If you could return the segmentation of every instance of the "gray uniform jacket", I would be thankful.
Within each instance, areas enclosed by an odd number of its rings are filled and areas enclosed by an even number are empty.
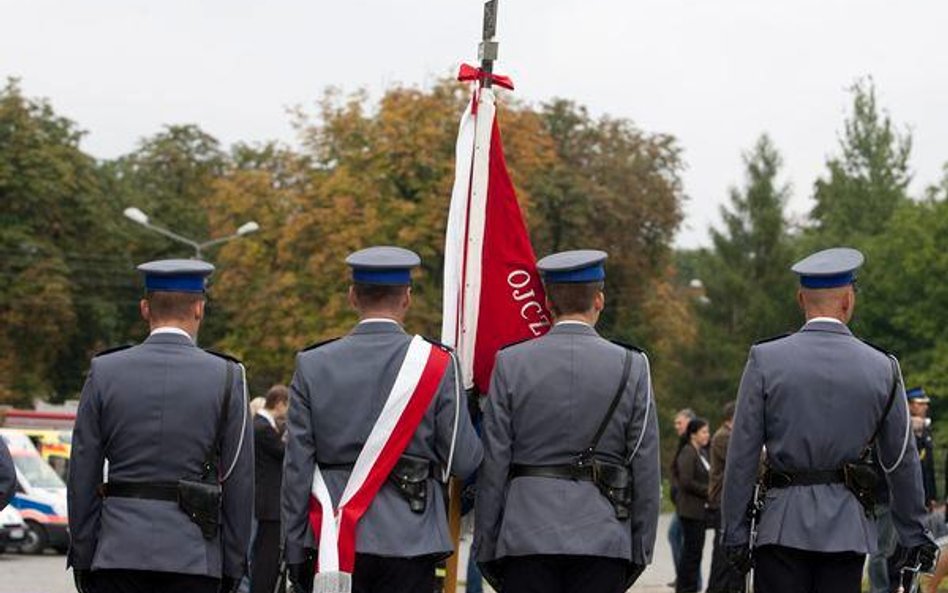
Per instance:
[[[78,569],[135,569],[219,577],[223,574],[236,579],[244,574],[253,510],[253,442],[241,374],[236,364],[199,349],[184,335],[157,332],[137,346],[94,358],[81,397],[74,430],[68,484],[69,527],[72,537],[68,563]],[[173,501],[111,497],[100,499],[95,489],[103,480],[103,462],[108,461],[108,479],[115,482],[165,482],[198,477],[208,448],[214,439],[225,387],[226,363],[234,366],[231,400],[222,441],[221,473],[231,466],[237,456],[233,472],[223,486],[222,526],[217,538],[206,540],[199,529]]]
[[[309,503],[315,463],[319,463],[334,505],[338,503],[350,474],[349,469],[324,467],[354,463],[379,416],[407,352],[411,338],[398,324],[382,321],[369,321],[358,324],[347,337],[299,353],[292,382],[282,494],[282,509],[286,535],[286,561],[291,564],[303,562],[306,548],[315,548],[308,520]],[[452,552],[439,476],[428,480],[427,505],[424,513],[414,513],[393,484],[384,484],[359,522],[356,535],[356,552],[393,557],[411,557]],[[404,453],[426,458],[442,467],[447,464],[457,412],[458,416],[457,438],[451,473],[464,478],[476,470],[482,460],[482,446],[472,426],[465,401],[458,402],[453,364],[449,365],[433,401]]]
[[[6,506],[15,494],[17,481],[15,467],[9,450],[4,440],[0,437],[0,511]]]
[[[858,458],[878,424],[897,373],[887,355],[854,337],[845,325],[828,321],[811,321],[795,334],[752,346],[742,379],[725,468],[723,511],[726,545],[747,545],[750,527],[745,513],[754,488],[762,446],[766,446],[767,465],[779,471],[834,470]],[[842,483],[769,489],[758,533],[757,546],[773,544],[810,551],[870,553],[876,551],[876,529],[853,494]],[[887,474],[893,519],[903,545],[913,546],[927,541],[923,524],[925,515],[920,468],[913,438],[899,463],[907,431],[908,413],[903,386],[899,383],[893,406],[884,422],[876,444],[884,467],[894,470]]]
[[[602,338],[588,324],[558,324],[545,336],[503,349],[497,355],[484,417],[483,435],[485,456],[479,477],[475,513],[475,542],[479,562],[488,562],[510,556],[541,554],[589,555],[624,559],[643,566],[651,562],[659,512],[660,488],[657,419],[651,392],[647,361],[644,355],[634,351],[632,371],[621,400],[597,448],[597,459],[628,465],[633,475],[633,497],[630,520],[619,521],[612,506],[592,482],[540,477],[507,478],[512,464],[553,465],[572,463],[590,443],[615,394],[623,372],[626,349]]]

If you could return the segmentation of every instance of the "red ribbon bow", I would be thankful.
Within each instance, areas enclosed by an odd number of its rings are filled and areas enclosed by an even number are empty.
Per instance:
[[[510,90],[514,90],[514,86],[512,80],[506,76],[486,73],[483,69],[472,66],[468,64],[461,64],[458,76],[458,80],[463,82],[474,81],[478,81],[488,79],[495,85]]]

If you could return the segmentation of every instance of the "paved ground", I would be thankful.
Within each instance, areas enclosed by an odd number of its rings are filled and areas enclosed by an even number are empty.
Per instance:
[[[61,555],[24,556],[17,554],[0,554],[0,593],[73,593],[72,576],[65,568],[65,558]],[[666,534],[669,516],[661,516],[659,524],[659,534],[655,554],[655,561],[644,573],[632,591],[644,593],[665,593],[672,590],[664,586],[674,578],[674,571],[671,563]],[[711,541],[708,537],[704,558],[704,574],[706,579],[710,559]],[[467,544],[466,540],[463,544],[462,556],[466,561]],[[465,574],[466,564],[463,564],[461,574]]]

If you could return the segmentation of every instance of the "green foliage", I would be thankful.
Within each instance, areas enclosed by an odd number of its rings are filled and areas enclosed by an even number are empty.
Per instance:
[[[743,187],[730,189],[730,205],[721,209],[723,229],[711,229],[713,249],[679,254],[679,269],[688,274],[684,279],[699,278],[704,287],[695,294],[699,336],[683,354],[686,371],[675,385],[674,408],[692,407],[713,419],[718,418],[723,404],[734,398],[749,345],[758,339],[792,330],[799,316],[793,297],[795,288],[794,280],[788,269],[792,262],[792,246],[785,210],[790,189],[778,181],[782,159],[771,141],[765,134],[744,157],[745,179]]]
[[[888,114],[880,110],[877,104],[875,87],[871,80],[857,82],[851,89],[853,97],[853,113],[846,122],[840,142],[841,156],[828,160],[829,178],[816,180],[814,197],[816,204],[811,214],[820,237],[825,241],[838,244],[851,244],[863,236],[871,236],[882,232],[897,207],[907,199],[907,188],[910,181],[909,160],[911,149],[911,137],[896,130]]]

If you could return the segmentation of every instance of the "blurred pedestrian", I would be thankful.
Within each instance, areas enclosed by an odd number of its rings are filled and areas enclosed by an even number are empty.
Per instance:
[[[675,588],[684,540],[680,519],[677,511],[673,511],[667,532],[667,537],[670,547],[676,575],[676,581],[667,584],[670,588]],[[689,422],[695,418],[695,413],[689,408],[685,408],[678,411],[674,418],[673,425],[680,441],[684,437]],[[676,476],[677,472],[673,457],[669,472],[670,496],[673,506],[677,507],[678,486]]]
[[[312,592],[314,583],[313,566],[318,554],[317,590],[369,593],[425,593],[435,590],[435,564],[452,551],[442,487],[449,473],[465,478],[476,470],[482,458],[482,446],[473,428],[451,354],[441,346],[405,332],[402,325],[412,304],[411,271],[421,264],[417,254],[398,247],[373,247],[351,254],[346,261],[353,271],[348,300],[361,319],[347,336],[310,346],[298,355],[292,384],[282,502],[286,536],[286,562],[290,582],[297,591]],[[319,550],[314,551],[314,530],[319,536]]]
[[[139,311],[150,326],[150,336],[141,344],[104,352],[94,357],[82,391],[73,433],[68,486],[68,512],[71,540],[68,561],[73,570],[77,591],[101,593],[132,591],[179,591],[216,593],[232,591],[246,571],[253,502],[253,455],[243,367],[236,359],[199,349],[195,342],[205,311],[205,280],[214,267],[200,260],[163,260],[138,266],[145,278],[145,295]],[[107,481],[103,483],[104,460],[108,460]]]
[[[727,451],[732,429],[734,412],[736,405],[732,400],[724,406],[722,423],[711,439],[710,452],[710,471],[708,491],[708,504],[714,527],[714,534],[712,560],[708,584],[707,593],[743,593],[745,586],[744,579],[727,560],[725,548],[721,540],[722,526],[720,507]]]
[[[710,475],[710,463],[706,449],[711,439],[707,421],[701,418],[695,418],[689,422],[675,456],[675,463],[678,491],[676,508],[681,522],[684,539],[679,573],[676,584],[676,593],[696,593],[701,590],[701,559],[705,541],[705,532],[708,526],[708,491]]]
[[[15,469],[11,455],[4,439],[0,436],[0,511],[6,506],[15,494],[17,481]]]
[[[934,462],[934,442],[931,427],[931,420],[928,416],[930,400],[922,387],[913,387],[906,391],[912,428],[921,465],[926,506],[930,513],[938,501]]]
[[[281,539],[281,489],[285,446],[280,423],[288,412],[289,394],[286,385],[274,385],[267,392],[264,406],[254,418],[255,472],[255,506],[256,530],[251,557],[251,593],[273,593],[279,574]]]
[[[648,361],[642,350],[613,343],[601,337],[594,328],[604,308],[605,252],[585,250],[554,254],[538,261],[555,325],[546,335],[502,349],[497,355],[484,417],[483,433],[485,454],[477,486],[475,543],[481,568],[489,583],[507,593],[622,593],[633,583],[651,560],[660,505],[660,476],[657,421]]]

